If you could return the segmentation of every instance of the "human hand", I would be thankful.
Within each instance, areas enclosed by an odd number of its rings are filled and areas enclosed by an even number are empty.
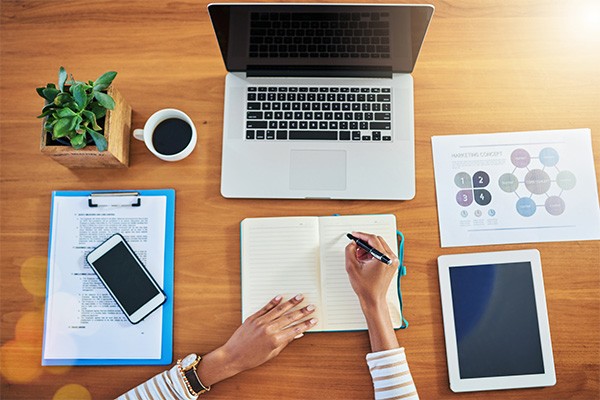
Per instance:
[[[391,281],[399,265],[399,260],[391,250],[383,238],[375,235],[358,232],[352,232],[352,235],[366,242],[371,246],[380,251],[392,260],[392,265],[387,265],[374,258],[365,250],[359,247],[355,241],[351,241],[346,247],[345,258],[346,269],[353,289],[359,298],[362,307],[378,306],[385,303],[386,295]]]
[[[253,368],[262,364],[278,355],[291,341],[302,336],[304,332],[313,326],[318,322],[316,318],[304,319],[314,312],[315,308],[312,304],[297,310],[290,310],[303,301],[304,297],[300,294],[282,303],[282,297],[278,296],[273,299],[259,311],[247,318],[244,322],[234,333],[223,347],[236,366],[239,372]]]

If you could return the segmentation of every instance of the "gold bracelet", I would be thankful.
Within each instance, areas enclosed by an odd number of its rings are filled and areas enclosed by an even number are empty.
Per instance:
[[[188,390],[193,396],[197,396],[211,390],[211,386],[206,387],[201,381],[197,374],[197,366],[203,358],[195,354],[191,354],[182,359],[177,360],[177,364],[178,370]],[[193,374],[198,384],[202,390],[196,391],[190,382],[187,376],[190,372]]]
[[[185,375],[181,366],[181,359],[178,359],[177,362],[178,371],[186,386],[191,395],[195,397],[199,396],[199,393],[196,393],[191,386],[186,376]]]

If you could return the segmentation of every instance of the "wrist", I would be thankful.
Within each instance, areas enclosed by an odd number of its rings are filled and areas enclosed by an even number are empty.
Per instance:
[[[394,331],[391,316],[390,318],[389,308],[386,301],[379,300],[379,301],[361,304],[362,308],[367,324],[371,347],[372,352],[375,352],[397,348],[399,345]]]
[[[365,316],[378,313],[382,310],[387,310],[388,308],[387,301],[385,295],[380,295],[376,296],[359,296],[360,305]]]
[[[197,371],[200,381],[206,386],[210,386],[235,375],[242,371],[237,368],[237,364],[231,355],[225,348],[225,346],[222,346],[203,356],[202,360],[198,366]]]
[[[390,319],[389,308],[388,304],[385,300],[373,300],[369,301],[361,302],[362,311],[367,321],[384,321]]]

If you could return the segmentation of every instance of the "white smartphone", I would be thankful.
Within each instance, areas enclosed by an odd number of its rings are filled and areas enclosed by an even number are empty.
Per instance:
[[[166,301],[166,296],[126,241],[120,234],[115,234],[88,254],[86,258],[88,263],[98,276],[131,323],[136,324],[142,320]]]

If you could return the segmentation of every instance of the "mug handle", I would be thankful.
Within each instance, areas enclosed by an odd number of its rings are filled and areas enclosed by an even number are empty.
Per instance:
[[[142,129],[136,129],[133,131],[133,135],[135,139],[142,141],[144,141],[144,130]]]

